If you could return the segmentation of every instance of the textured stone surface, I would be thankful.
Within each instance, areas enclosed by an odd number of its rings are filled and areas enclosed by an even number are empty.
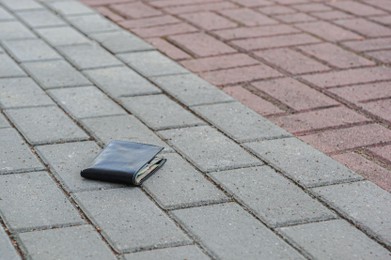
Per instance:
[[[17,12],[18,17],[31,27],[33,28],[48,27],[63,26],[67,25],[63,20],[51,12],[47,10],[43,9],[40,9],[36,10],[26,11],[18,13]]]
[[[98,89],[92,86],[90,87],[83,87],[60,89],[49,90],[50,95],[54,97],[62,107],[74,117],[79,119],[81,118],[103,116],[125,114],[124,110],[111,100]]]
[[[103,117],[87,119],[82,120],[82,124],[90,130],[91,132],[97,139],[106,144],[112,140],[127,140],[144,143],[148,143],[164,147],[166,151],[170,151],[172,149],[143,124],[137,119],[133,116],[129,115],[123,115],[119,116]]]
[[[40,259],[44,260],[57,259],[64,259],[65,257],[71,259],[117,259],[97,233],[92,226],[83,225],[81,226],[70,227],[48,230],[29,232],[20,234],[19,236],[27,253],[27,255],[33,259]]]
[[[390,259],[390,253],[384,248],[369,238],[355,227],[343,220],[333,220],[331,221],[321,222],[282,228],[281,231],[287,238],[297,244],[307,252],[313,259]]]
[[[99,87],[113,97],[118,98],[118,97],[127,96],[142,95],[160,93],[161,91],[156,87],[148,81],[138,74],[129,68],[124,66],[125,67],[117,67],[88,70],[83,72]]]
[[[0,68],[0,78],[5,77],[17,77],[26,76],[26,73],[11,59],[8,55],[4,53],[0,53],[0,61],[1,59]]]
[[[217,188],[197,171],[188,163],[176,154],[166,154],[161,156],[167,159],[167,161],[163,167],[149,178],[143,185],[159,204],[164,208],[171,208],[215,202],[223,201],[227,199],[223,192]]]
[[[5,48],[10,51],[11,55],[19,62],[32,61],[48,60],[57,59],[61,59],[61,56],[48,45],[40,39],[26,39],[24,40],[19,40],[5,41],[4,44]]]
[[[367,180],[362,182],[358,182],[321,187],[313,189],[313,191],[331,206],[365,230],[389,246],[391,245],[391,234],[389,231],[391,228],[391,221],[389,217],[391,213],[391,194],[380,188]]]
[[[36,38],[36,36],[31,32],[21,23],[17,21],[4,21],[0,22],[0,40],[4,40],[23,39]]]
[[[10,125],[3,115],[1,113],[0,116],[0,128],[3,128],[10,127]]]
[[[38,81],[40,85],[44,88],[64,87],[86,85],[91,84],[81,73],[76,70],[67,62],[62,60],[56,61],[48,61],[29,63],[24,63],[23,66],[30,74],[34,79]]]
[[[334,214],[319,202],[311,197],[293,183],[269,167],[263,166],[264,167],[248,168],[214,173],[208,174],[243,203],[253,210],[253,212],[271,226],[282,226],[334,218]]]
[[[28,78],[9,78],[7,79],[0,79],[0,107],[4,108],[23,107],[37,106],[50,105],[55,104],[50,98],[32,79]]]
[[[31,170],[43,170],[44,167],[38,160],[17,132],[17,131],[12,128],[5,128],[0,130],[0,147],[3,147],[0,151],[0,173],[7,173],[24,171]]]
[[[203,124],[205,123],[188,111],[184,109],[174,101],[170,99],[165,95],[152,95],[150,96],[144,96],[124,98],[121,99],[121,103],[133,114],[137,116],[150,127],[156,130],[159,129],[179,127],[191,126]]]
[[[159,249],[155,250],[136,253],[125,255],[125,260],[153,260],[157,259],[164,260],[184,260],[182,259],[191,260],[206,260],[210,258],[203,253],[200,249],[195,246],[190,245],[188,246],[184,246],[171,248]]]
[[[88,166],[101,150],[94,142],[87,141],[89,142],[75,142],[63,144],[58,144],[41,146],[37,146],[36,149],[39,155],[57,177],[65,186],[70,192],[108,188],[119,187],[123,187],[123,185],[84,179],[80,175],[81,170]]]
[[[78,68],[84,70],[82,69],[87,69],[105,67],[113,66],[118,65],[122,65],[122,63],[118,60],[115,57],[95,43],[91,44],[77,45],[71,46],[67,46],[59,48],[59,49],[66,58]]]
[[[31,10],[38,9],[42,9],[43,7],[42,5],[35,1],[27,0],[20,0],[16,1],[10,0],[2,0],[1,3],[8,8],[13,11]]]
[[[9,12],[4,9],[5,8],[0,7],[0,21],[3,21],[14,20],[14,18]]]
[[[150,50],[154,48],[144,41],[137,37],[129,33],[122,31],[116,31],[114,32],[108,32],[92,34],[91,33],[90,37],[99,42],[106,48],[111,52],[115,54],[127,52],[139,51]]]
[[[21,259],[16,250],[13,246],[11,242],[3,228],[0,225],[0,247],[1,257],[5,259],[12,260],[17,260]]]
[[[122,252],[131,252],[138,249],[151,249],[156,247],[180,245],[189,243],[189,238],[174,224],[175,223],[164,214],[139,188],[126,188],[122,189],[116,189],[101,191],[82,192],[75,195],[81,206],[96,225],[100,226],[103,234],[116,249]]]
[[[302,257],[292,248],[281,239],[274,234],[262,224],[241,208],[236,204],[231,203],[194,208],[173,211],[174,216],[176,216],[186,229],[193,233],[201,242],[216,258],[228,259],[302,259]]]
[[[68,17],[68,21],[74,26],[82,32],[86,34],[96,33],[99,32],[114,31],[119,29],[118,26],[117,26],[108,20],[97,14],[91,14],[87,15],[77,16],[72,17]]]
[[[228,135],[235,140],[241,142],[264,139],[269,139],[278,138],[284,136],[290,136],[290,134],[281,128],[275,125],[252,110],[238,102],[231,102],[229,103],[225,103],[193,107],[192,110],[199,114],[212,124],[219,128],[220,130]]]
[[[76,209],[71,204],[65,196],[56,185],[46,172],[33,172],[28,173],[9,175],[4,175],[0,176],[0,198],[0,209],[7,225],[13,230],[27,230],[39,227],[44,227],[48,228],[53,226],[60,225],[83,223]]]
[[[57,107],[51,106],[49,107],[39,107],[15,109],[6,110],[6,113],[25,137],[30,144],[38,144],[54,142],[81,140],[89,137],[62,111]]]
[[[53,46],[57,47],[58,46],[68,45],[81,44],[86,44],[90,42],[90,40],[84,36],[79,32],[71,27],[67,26],[65,27],[61,27],[45,28],[37,29],[36,31],[41,37],[47,41]]]
[[[157,85],[166,91],[185,105],[189,106],[205,104],[223,102],[234,100],[232,98],[223,92],[217,89],[212,85],[206,81],[200,78],[195,75],[189,74],[185,75],[176,75],[161,77],[157,77],[152,79]]]
[[[183,73],[187,73],[188,71],[162,54],[156,51],[147,51],[145,52],[138,52],[125,54],[121,54],[117,55],[117,56],[131,67],[140,73],[147,77],[156,76],[168,75],[173,74]]]
[[[162,131],[158,132],[183,155],[198,167],[201,171],[206,172],[236,168],[261,164],[261,162],[251,155],[238,145],[214,129],[208,126],[201,126],[197,127],[186,128]]]
[[[48,4],[50,8],[62,15],[67,16],[77,15],[88,14],[92,14],[95,12],[89,8],[81,3],[77,1],[55,1],[52,3]]]
[[[361,177],[324,154],[295,138],[283,138],[285,139],[272,140],[260,142],[249,143],[245,145],[256,153],[259,157],[268,162],[288,176],[301,184],[309,187],[328,184],[336,183],[344,181],[350,181],[362,179]]]

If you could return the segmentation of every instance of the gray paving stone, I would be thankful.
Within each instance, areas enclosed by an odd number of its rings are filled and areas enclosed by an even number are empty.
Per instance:
[[[117,66],[124,65],[111,54],[94,42],[93,44],[88,44],[72,46],[68,46],[60,47],[59,50],[66,58],[78,68],[83,70],[86,69],[100,68],[104,67]]]
[[[119,30],[119,27],[110,21],[106,19],[100,15],[96,14],[90,14],[88,15],[76,16],[68,17],[67,20],[78,29],[82,32],[86,34]]]
[[[230,96],[226,94],[208,82],[193,74],[186,74],[182,75],[175,75],[160,77],[152,78],[151,80],[185,105],[189,106],[207,104],[231,101],[234,100]]]
[[[34,28],[46,27],[63,26],[68,25],[61,18],[57,16],[53,13],[48,10],[44,9],[40,10],[26,11],[16,13],[17,16],[23,21],[31,27]]]
[[[130,96],[139,95],[154,94],[162,92],[158,88],[141,76],[129,68],[124,66],[122,67],[114,67],[99,69],[89,70],[83,71],[88,78],[104,91],[114,98],[117,98],[123,96]]]
[[[33,61],[47,60],[60,59],[62,58],[57,52],[44,42],[39,39],[26,39],[24,40],[20,40],[4,41],[3,43],[5,47],[18,62]]]
[[[11,59],[8,55],[4,53],[0,53],[0,61],[1,59],[0,66],[0,78],[5,77],[15,77],[26,76],[26,73]]]
[[[210,258],[203,253],[200,249],[195,246],[190,245],[188,246],[184,246],[171,248],[167,248],[141,252],[125,255],[125,260],[153,260],[157,259],[162,260],[206,260]]]
[[[178,127],[192,126],[205,124],[204,122],[185,109],[179,105],[174,101],[170,99],[165,95],[152,95],[148,96],[142,96],[123,98],[122,97],[121,102],[131,113],[136,115],[144,122],[150,127],[154,129],[160,129]]]
[[[116,56],[125,62],[131,67],[140,73],[147,77],[156,76],[175,74],[182,73],[188,73],[188,71],[177,63],[168,58],[164,55],[157,51],[146,51],[142,52],[138,52],[122,54]]]
[[[54,105],[54,103],[46,93],[30,78],[7,78],[3,79],[0,79],[0,107],[3,108],[26,107],[31,106]]]
[[[303,185],[310,187],[325,185],[341,182],[359,180],[363,178],[326,155],[296,138],[286,138],[282,139],[272,140],[244,144],[261,158],[283,172],[288,176]]]
[[[69,113],[74,117],[79,119],[81,118],[102,116],[115,115],[126,114],[126,111],[119,106],[111,100],[105,95],[97,88],[93,86],[88,87],[84,87],[70,88],[49,90],[49,94],[54,97],[55,100]]]
[[[44,167],[39,161],[16,131],[15,129],[11,128],[4,128],[0,130],[0,147],[3,147],[0,150],[0,175],[3,173],[9,173],[25,171],[43,170]]]
[[[311,258],[316,259],[391,259],[391,254],[386,249],[367,237],[367,236],[344,220],[334,220],[330,221],[322,222],[282,228],[281,231],[283,234],[310,254]]]
[[[2,227],[0,225],[0,250],[1,254],[0,255],[1,259],[13,260],[17,260],[21,259],[21,258],[12,244],[6,233]]]
[[[36,31],[41,37],[47,41],[53,46],[57,47],[58,46],[62,46],[80,44],[86,44],[90,43],[90,40],[81,34],[81,33],[74,29],[68,26],[63,26],[65,27],[60,27],[46,28],[36,29]]]
[[[5,21],[14,20],[15,18],[6,10],[0,6],[0,21]]]
[[[0,2],[5,6],[11,10],[14,11],[28,10],[37,9],[43,9],[44,7],[39,3],[35,1],[29,0],[16,0],[18,1],[12,0],[1,0]]]
[[[363,182],[358,182],[314,188],[313,191],[331,206],[358,225],[389,246],[391,246],[391,194],[372,183],[368,181],[361,181]]]
[[[0,41],[5,40],[19,39],[23,39],[36,38],[36,36],[26,27],[21,23],[17,21],[3,21],[1,22],[0,23]]]
[[[62,15],[66,16],[73,15],[92,14],[95,12],[94,11],[81,3],[77,1],[60,1],[58,2],[48,3],[48,6],[55,11]]]
[[[20,239],[28,256],[32,259],[46,260],[57,259],[103,259],[117,259],[97,233],[91,226],[77,226],[73,227],[68,227],[56,229],[30,232],[19,234]]]
[[[235,143],[216,130],[208,126],[200,126],[196,127],[186,128],[172,130],[160,131],[159,133],[182,154],[198,167],[202,172],[207,172],[237,168],[262,164],[262,162],[251,155]]]
[[[208,105],[193,107],[192,110],[196,112],[236,141],[242,142],[265,139],[270,139],[279,138],[285,136],[292,136],[283,129],[277,126],[273,123],[249,108],[238,102],[231,102],[229,103],[225,103]]]
[[[64,112],[55,106],[50,106],[48,107],[36,107],[32,108],[10,109],[5,111],[8,116],[25,137],[29,143],[35,145],[56,142],[71,141],[84,140],[88,138],[84,131],[79,128],[76,124],[71,121]]]
[[[209,174],[213,179],[222,185],[226,190],[251,209],[258,217],[262,219],[271,226],[275,227],[328,219],[337,217],[333,213],[316,200],[311,197],[301,189],[268,166],[264,166],[226,171]]]
[[[218,259],[304,259],[303,257],[270,230],[236,204],[232,203],[222,204],[173,211],[173,213],[185,227],[189,231],[194,234],[209,251]]]
[[[138,249],[150,249],[165,246],[171,246],[187,244],[191,241],[188,238],[163,211],[162,211],[138,188],[126,188],[122,189],[114,189],[102,191],[93,191],[76,193],[75,196],[82,208],[92,220],[97,225],[101,228],[104,235],[116,249],[122,252],[131,252]]]
[[[0,113],[0,128],[5,128],[10,127],[10,125],[3,115]]]
[[[169,209],[182,206],[199,205],[207,203],[226,201],[227,199],[223,192],[217,188],[177,154],[166,154],[162,156],[168,160],[163,167],[142,184],[163,208]]]
[[[77,211],[59,189],[46,172],[32,172],[30,173],[3,175],[0,176],[0,198],[0,210],[6,224],[11,230],[24,231],[40,227],[44,227],[48,228],[59,225],[84,223]]]
[[[125,31],[117,31],[115,32],[111,32],[99,33],[88,35],[93,39],[100,43],[111,52],[115,54],[127,52],[150,50],[155,49],[143,40]]]
[[[101,142],[106,144],[112,140],[127,140],[144,143],[148,143],[164,147],[166,151],[173,151],[170,147],[158,137],[135,117],[130,115],[123,115],[121,116],[102,117],[96,118],[86,119],[82,120],[82,124],[89,129],[96,138]]]
[[[48,164],[51,170],[62,183],[64,184],[68,191],[72,192],[88,190],[93,190],[106,188],[123,187],[123,185],[105,182],[101,182],[92,180],[88,180],[80,176],[80,171],[91,163],[101,149],[93,142],[71,142],[73,143],[57,144],[53,145],[37,146],[36,149],[39,155],[47,165]]]
[[[22,64],[22,65],[34,79],[36,79],[43,88],[46,89],[58,87],[62,87],[83,86],[91,84],[84,76],[65,61],[61,60],[56,60],[54,61],[46,61],[30,63],[26,63]]]

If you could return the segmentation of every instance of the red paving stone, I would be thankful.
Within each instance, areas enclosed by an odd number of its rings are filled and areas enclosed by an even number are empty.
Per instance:
[[[343,153],[334,157],[385,189],[391,191],[389,150],[382,151],[378,146],[385,142],[391,142],[391,70],[391,0],[346,0],[342,1],[276,0],[81,0],[95,8],[105,16],[149,42],[165,54],[210,82],[220,86],[226,92],[259,113],[266,116],[293,133],[299,134],[302,139],[326,152]]]
[[[382,147],[369,148],[368,150],[374,154],[375,155],[379,157],[383,160],[387,161],[387,163],[391,163],[391,145],[387,145]]]

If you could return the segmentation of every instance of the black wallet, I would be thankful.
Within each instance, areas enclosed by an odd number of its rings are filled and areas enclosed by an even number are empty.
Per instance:
[[[165,163],[166,159],[155,157],[164,148],[158,146],[126,141],[111,141],[93,161],[91,165],[81,171],[81,176],[85,178],[103,181],[123,183],[136,185],[140,185],[144,180],[157,170]]]

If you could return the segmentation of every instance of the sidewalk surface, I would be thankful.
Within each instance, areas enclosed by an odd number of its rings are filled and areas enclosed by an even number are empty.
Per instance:
[[[143,38],[167,55],[211,83],[218,86],[241,102],[290,132],[387,190],[391,192],[391,83],[391,72],[383,66],[391,63],[391,0],[362,0],[358,1],[334,0],[157,0],[82,0],[123,27]]]
[[[127,32],[78,1],[0,0],[0,259],[311,259],[391,259],[391,193],[378,186],[280,128],[218,88],[173,61],[133,34]],[[163,154],[169,161],[139,188],[81,179],[80,171],[112,138],[157,144],[165,147]],[[255,86],[287,94],[287,100],[299,105],[292,115],[272,118],[290,118],[298,111],[311,111],[320,102],[324,109],[349,110],[328,96],[332,89],[324,88],[325,96],[317,100],[319,93],[288,76],[282,79],[283,72],[257,62],[255,66],[222,70],[222,76],[211,76],[208,80],[217,85],[228,83],[222,81],[243,77],[241,81],[247,81],[245,72],[237,74],[237,70],[254,70],[253,75],[281,78],[273,81],[258,81],[249,85],[223,89],[235,95]],[[391,75],[390,68],[383,66],[375,66],[371,60],[360,58],[361,65],[371,67],[305,76],[307,80],[324,87],[368,81],[387,80]],[[390,134],[385,121],[370,116],[371,125],[364,114],[352,116],[358,120],[348,123],[365,130],[358,141],[364,142],[377,136],[377,143],[388,140]],[[288,34],[289,40],[242,40],[243,46],[262,46],[320,39],[309,34]],[[161,10],[136,1],[134,9],[116,8],[139,18],[140,9],[160,14]],[[281,64],[291,66],[290,55],[310,58],[297,49],[286,49]],[[333,37],[359,37],[351,32],[322,29]],[[308,105],[282,87],[297,86],[297,92],[307,96]],[[342,128],[335,132],[346,146],[353,135]],[[220,10],[240,4],[223,2],[190,10],[204,10],[217,5]],[[241,10],[226,15],[251,21],[253,14],[240,14]],[[198,45],[198,34],[177,37]],[[349,3],[349,9],[364,13],[360,4]],[[311,46],[318,54],[318,48],[338,48],[329,44]],[[387,153],[387,145],[368,150]],[[358,46],[379,46],[365,41],[354,43]],[[317,64],[305,67],[309,68],[328,67],[325,62]],[[362,101],[359,90],[354,90],[358,104]],[[261,59],[277,54],[269,49]],[[200,58],[193,58],[188,64],[198,64]],[[316,133],[305,137],[322,140]],[[229,46],[217,48],[218,52],[228,50]],[[372,34],[384,32],[374,29],[367,32]],[[368,8],[366,12],[386,12]],[[373,170],[373,163],[362,166]],[[341,11],[334,11],[329,15],[341,15]],[[190,7],[176,7],[172,10],[182,10]],[[164,0],[152,4],[173,2]],[[384,44],[388,39],[376,39]],[[241,1],[251,6],[252,1]],[[358,22],[369,23],[369,18]],[[367,27],[359,25],[357,31]],[[374,101],[361,104],[378,104]],[[179,28],[190,26],[182,23]],[[368,88],[377,88],[371,83]]]

